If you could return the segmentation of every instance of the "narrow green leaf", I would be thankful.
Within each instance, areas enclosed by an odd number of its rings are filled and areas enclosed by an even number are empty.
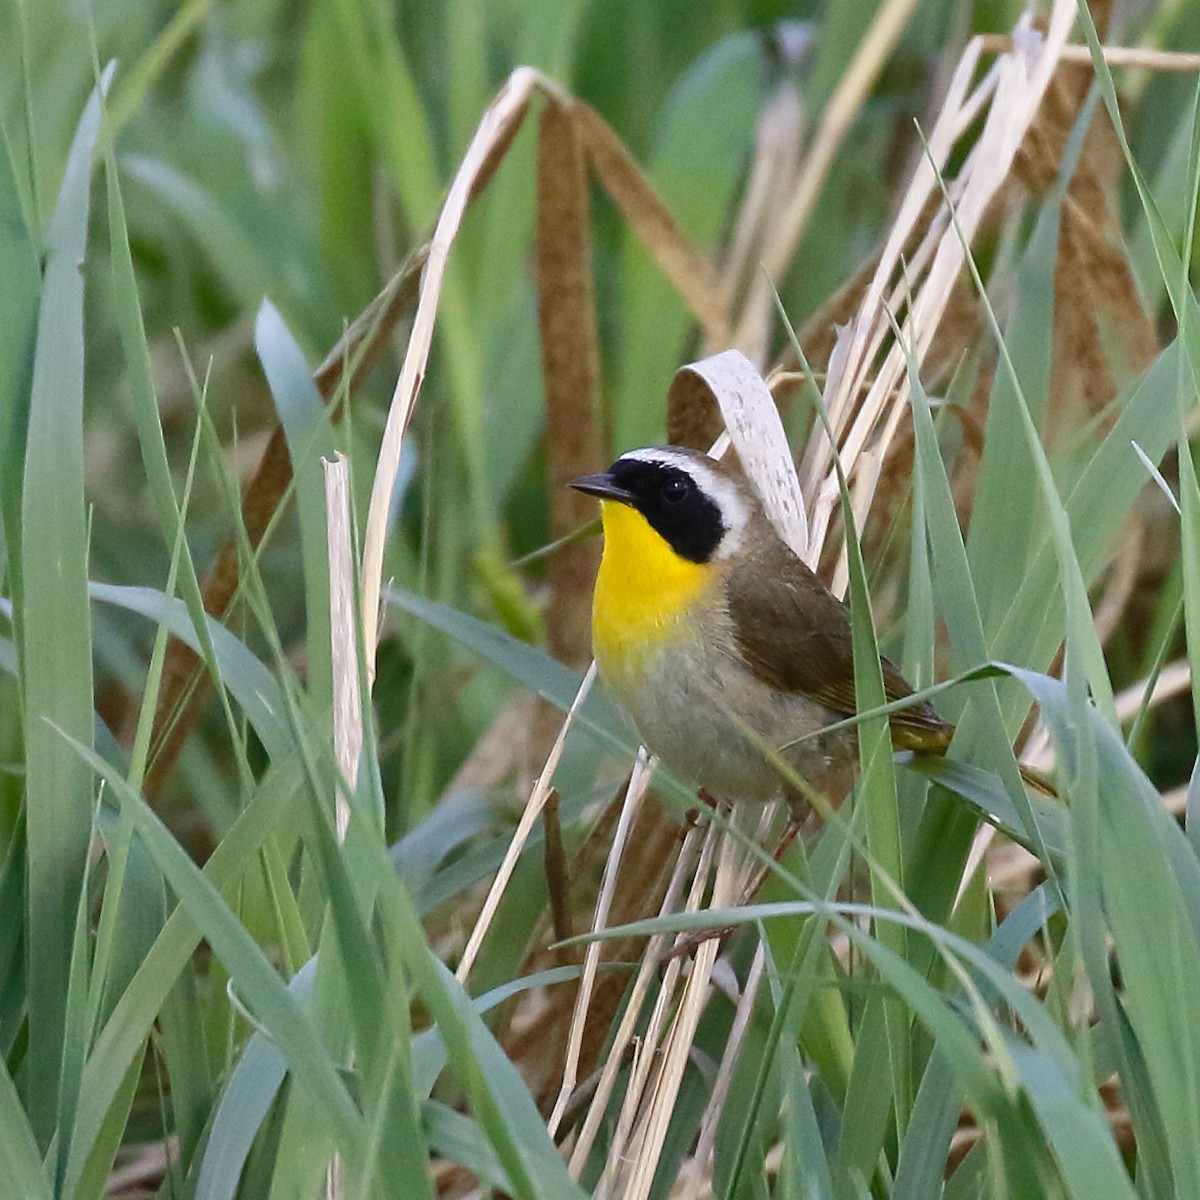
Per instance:
[[[180,902],[210,942],[255,1013],[287,1055],[292,1071],[322,1100],[333,1131],[348,1154],[357,1161],[361,1157],[362,1121],[309,1021],[267,959],[209,878],[192,862],[149,807],[108,763],[79,743],[71,741],[76,752],[133,810],[137,832],[146,842]]]
[[[92,94],[78,125],[49,232],[32,380],[22,505],[22,594],[18,596],[22,627],[28,853],[28,929],[30,942],[29,983],[30,1044],[28,1065],[30,1118],[41,1145],[49,1145],[57,1110],[73,929],[91,826],[93,787],[89,771],[55,729],[54,725],[86,747],[92,746],[94,733],[91,626],[86,589],[88,552],[84,492],[83,404],[84,400],[84,287],[81,267],[86,255],[92,153],[99,127],[101,96],[113,74],[110,66]]]
[[[9,1194],[27,1200],[50,1200],[54,1194],[45,1173],[35,1136],[28,1117],[2,1057],[0,1057],[0,1170]]]
[[[120,1106],[120,1091],[153,1029],[154,1021],[180,972],[185,968],[202,936],[186,909],[177,907],[121,994],[95,1041],[84,1070],[77,1121],[72,1137],[64,1195],[82,1200],[91,1193],[77,1191],[115,1106]],[[203,869],[204,876],[218,892],[229,889],[255,864],[261,845],[284,815],[293,815],[303,778],[299,763],[294,758],[276,766],[260,784]]]
[[[318,707],[332,707],[332,676],[329,613],[329,572],[326,542],[324,485],[320,457],[332,459],[336,449],[329,423],[329,412],[322,403],[304,355],[275,307],[264,301],[256,320],[255,343],[286,438],[295,479],[300,521],[302,569],[306,597],[307,659],[308,688]]]
[[[13,143],[6,126],[0,124],[0,276],[6,283],[0,290],[0,564],[7,562],[13,594],[21,594],[21,492],[24,464],[30,380],[42,282],[36,233],[26,223],[18,182]]]
[[[218,677],[241,706],[273,760],[283,760],[292,751],[294,740],[280,688],[265,666],[232,634],[213,618],[206,618],[207,633],[214,652]],[[189,612],[181,600],[150,588],[92,583],[88,590],[94,599],[113,604],[166,626],[171,633],[200,653],[201,643],[195,632]]]

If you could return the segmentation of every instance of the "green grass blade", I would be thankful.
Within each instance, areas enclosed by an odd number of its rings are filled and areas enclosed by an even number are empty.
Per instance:
[[[218,678],[240,704],[273,760],[281,761],[290,754],[294,746],[293,732],[288,722],[286,707],[278,684],[261,661],[219,622],[206,617],[206,628],[214,651]],[[189,612],[182,601],[151,588],[94,583],[88,588],[93,599],[113,604],[162,624],[174,635],[199,652],[203,648],[195,633]]]
[[[20,595],[21,520],[21,483],[24,465],[30,375],[41,287],[40,254],[34,231],[27,226],[20,195],[13,147],[6,128],[0,125],[0,276],[7,282],[0,292],[0,572],[6,565],[12,593]]]
[[[120,1088],[153,1030],[154,1022],[180,972],[184,970],[202,936],[186,909],[178,907],[171,915],[114,1006],[89,1055],[82,1082],[79,1114],[73,1134],[64,1196],[72,1197],[94,1152],[114,1105],[119,1103]],[[258,787],[206,865],[203,874],[216,891],[231,889],[255,864],[263,842],[287,815],[295,819],[303,777],[298,763],[294,759],[274,769]],[[78,1200],[89,1194],[78,1192]]]
[[[323,1101],[331,1127],[347,1154],[357,1160],[361,1155],[363,1130],[361,1119],[311,1025],[267,959],[207,876],[197,868],[147,805],[109,764],[78,743],[72,743],[78,755],[132,808],[138,833],[146,842],[183,906],[204,934],[261,1021],[284,1050],[292,1070]]]
[[[99,128],[101,93],[111,76],[111,67],[89,100],[78,126],[49,233],[32,381],[22,506],[22,615],[30,945],[38,948],[29,961],[29,1113],[40,1144],[48,1145],[56,1117],[71,958],[69,930],[73,928],[91,824],[93,787],[90,773],[52,725],[90,748],[94,730],[91,629],[87,597],[87,534],[84,501],[84,284],[80,267],[86,252],[92,151]]]
[[[0,1172],[11,1195],[30,1200],[50,1200],[54,1194],[45,1173],[34,1133],[16,1088],[2,1059],[0,1059]]]
[[[306,593],[307,665],[309,693],[320,707],[332,706],[332,673],[329,616],[329,573],[326,543],[324,482],[319,458],[332,458],[336,448],[329,424],[329,413],[323,404],[301,350],[277,310],[265,301],[256,320],[255,346],[266,375],[287,440],[295,481],[300,521],[302,572]]]

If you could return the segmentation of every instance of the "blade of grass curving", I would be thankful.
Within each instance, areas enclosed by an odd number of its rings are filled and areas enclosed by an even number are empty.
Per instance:
[[[89,772],[52,727],[52,721],[89,748],[94,736],[91,625],[86,594],[87,538],[84,502],[83,404],[84,400],[84,286],[81,266],[86,254],[91,157],[100,122],[100,98],[113,73],[110,66],[96,86],[78,123],[50,229],[34,359],[22,500],[22,615],[28,876],[28,919],[29,947],[29,1004],[28,1111],[40,1145],[49,1145],[57,1110],[71,950],[66,931],[73,927],[91,822],[93,787]]]
[[[459,1163],[486,1185],[504,1195],[518,1195],[498,1156],[475,1122],[445,1105],[428,1099],[422,1105],[422,1120],[430,1146],[451,1161]]]
[[[580,676],[539,649],[521,641],[493,626],[450,607],[398,588],[389,588],[385,594],[387,602],[419,618],[472,650],[563,711],[567,711],[579,689]],[[579,711],[579,725],[609,746],[622,752],[632,752],[632,741],[622,720],[610,704],[594,688]]]
[[[294,735],[288,724],[284,701],[278,684],[264,665],[243,643],[213,618],[206,618],[206,625],[221,680],[246,714],[273,760],[280,761],[290,754],[294,746]],[[188,610],[182,601],[155,589],[112,584],[92,583],[88,590],[93,599],[118,606],[166,626],[172,634],[195,649],[200,647]]]
[[[243,1049],[215,1108],[196,1183],[195,1200],[233,1200],[250,1150],[287,1075],[287,1060],[276,1045],[261,1032],[255,1032]],[[315,979],[317,959],[312,958],[294,976],[287,986],[297,1002],[305,1008]]]
[[[107,106],[99,138],[99,154],[108,158],[122,129],[141,107],[149,91],[162,76],[170,62],[212,6],[214,0],[186,0],[176,10],[155,40],[124,75]]]

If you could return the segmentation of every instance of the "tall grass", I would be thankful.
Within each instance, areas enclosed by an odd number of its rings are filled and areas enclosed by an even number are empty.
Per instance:
[[[429,370],[401,458],[384,569],[387,609],[357,774],[337,760],[322,457],[348,456],[355,533],[363,526],[395,363],[370,321],[405,330],[416,276],[405,274],[314,376],[314,367],[428,233],[479,114],[514,65],[532,63],[596,108],[645,165],[667,209],[718,278],[753,292],[753,261],[778,247],[786,189],[760,208],[746,192],[758,137],[821,128],[879,4],[861,6],[456,4],[30,5],[11,0],[0,11],[0,1194],[34,1197],[596,1195],[637,1056],[612,1060],[616,1086],[589,1152],[570,1160],[644,941],[726,922],[738,928],[681,1074],[650,1193],[734,1197],[1193,1197],[1200,1191],[1200,892],[1191,696],[1145,705],[1133,731],[1116,723],[1114,693],[1187,656],[1200,628],[1200,494],[1192,447],[1200,358],[1194,255],[1200,171],[1200,95],[1194,75],[1131,71],[1065,78],[978,238],[931,350],[910,360],[911,410],[847,560],[865,706],[875,639],[919,683],[959,678],[936,702],[960,727],[950,760],[898,766],[864,733],[865,774],[856,800],[782,858],[755,903],[691,915],[658,911],[687,798],[663,779],[619,872],[582,1063],[556,1142],[547,1131],[581,956],[552,950],[542,830],[533,830],[464,987],[452,972],[555,729],[581,678],[545,648],[574,645],[545,594],[587,585],[545,566],[561,517],[546,496],[559,447],[548,447],[533,261],[538,104],[470,212],[450,259]],[[777,288],[808,366],[783,415],[798,452],[809,437],[837,322],[858,303],[834,295],[882,242],[936,110],[946,75],[971,30],[1011,28],[1015,4],[922,2],[856,109]],[[665,437],[671,373],[703,348],[692,313],[602,188],[591,192],[603,453]],[[599,693],[583,704],[554,777],[573,931],[589,922],[631,735]],[[1063,803],[1025,795],[1010,751],[1037,704]],[[1200,22],[1190,5],[1164,5],[1106,40],[1197,50]],[[792,354],[786,329],[746,320],[770,358]],[[205,615],[225,543],[233,604]],[[758,247],[740,267],[725,253],[743,228]],[[723,1105],[705,1113],[730,1038]],[[1100,45],[1083,6],[1074,42]],[[985,851],[980,818],[1002,831]]]

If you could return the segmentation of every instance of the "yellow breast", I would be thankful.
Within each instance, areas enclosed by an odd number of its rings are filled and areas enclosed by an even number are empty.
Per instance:
[[[634,508],[612,500],[601,503],[605,543],[593,601],[593,650],[601,670],[611,683],[633,682],[644,660],[679,634],[680,620],[702,602],[707,592],[719,582],[720,568],[713,564],[699,564],[680,557]]]

